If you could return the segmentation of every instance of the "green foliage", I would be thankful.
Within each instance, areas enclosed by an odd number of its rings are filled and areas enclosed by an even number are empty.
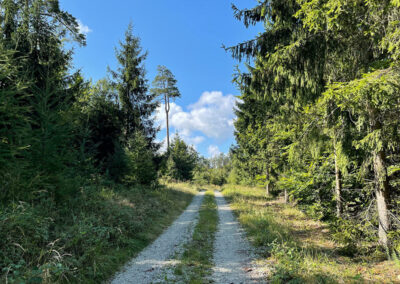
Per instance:
[[[264,185],[272,192],[289,194],[289,200],[299,203],[310,214],[319,219],[328,219],[334,222],[338,216],[351,220],[346,231],[357,230],[356,224],[363,222],[360,216],[369,215],[371,201],[376,197],[377,211],[375,223],[379,225],[378,233],[380,244],[388,246],[387,232],[399,230],[398,224],[392,222],[398,212],[394,207],[393,197],[398,196],[397,183],[399,177],[393,169],[397,167],[400,136],[398,130],[400,112],[398,106],[400,92],[399,83],[399,8],[398,1],[367,1],[309,0],[273,1],[268,0],[257,3],[253,9],[239,10],[234,6],[234,15],[247,26],[260,23],[264,24],[265,30],[254,39],[226,49],[238,60],[251,56],[255,66],[248,66],[247,73],[237,72],[234,78],[242,94],[236,110],[235,135],[237,146],[233,148],[233,167],[229,180],[237,184]]]
[[[210,184],[220,186],[224,185],[227,181],[226,179],[226,175],[224,169],[215,169],[211,171],[210,182]]]
[[[210,184],[211,174],[209,169],[207,168],[201,168],[203,169],[196,168],[193,179],[193,182],[198,185],[202,186]]]
[[[175,136],[171,144],[170,148],[166,154],[167,160],[165,172],[165,176],[169,179],[177,181],[187,181],[192,179],[196,165],[198,157],[197,153],[193,147],[187,145],[178,135]]]
[[[127,153],[128,163],[128,175],[124,178],[131,183],[137,184],[148,185],[157,183],[157,172],[156,172],[153,160],[153,153],[148,147],[146,137],[140,132],[136,132],[134,137],[134,141],[133,146]]]
[[[198,160],[193,179],[196,184],[201,185],[214,185],[221,186],[227,183],[230,174],[232,169],[232,161],[231,154],[226,155],[222,153],[219,154],[208,159],[201,157]]]
[[[125,261],[151,241],[190,201],[192,194],[158,187],[154,159],[158,146],[154,141],[157,129],[154,125],[153,113],[157,105],[152,94],[148,93],[147,81],[143,64],[146,56],[142,51],[139,38],[132,35],[132,28],[128,28],[125,39],[116,55],[121,67],[112,73],[113,81],[101,80],[95,84],[86,81],[79,72],[72,71],[72,50],[66,49],[65,42],[71,40],[81,45],[85,45],[85,36],[79,33],[79,22],[71,15],[60,8],[59,1],[32,0],[22,1],[5,0],[0,2],[0,237],[0,282],[17,283],[46,283],[73,282],[96,283],[106,280]],[[129,188],[120,184],[129,184]]]
[[[79,176],[72,168],[79,163],[77,151],[72,146],[74,125],[72,121],[72,106],[77,94],[72,91],[80,76],[68,74],[68,66],[72,55],[62,47],[62,41],[68,33],[80,43],[84,44],[84,36],[78,34],[78,24],[73,17],[59,8],[58,1],[47,2],[38,0],[21,2],[5,1],[2,5],[0,21],[0,32],[2,36],[0,41],[2,72],[0,82],[2,95],[0,113],[2,121],[0,152],[9,156],[3,164],[8,170],[4,172],[4,182],[1,186],[2,202],[9,200],[31,200],[47,195],[59,200],[67,195],[74,194],[78,190]],[[76,180],[72,178],[75,174]]]
[[[169,100],[179,98],[181,95],[176,85],[177,81],[171,71],[164,66],[158,66],[157,69],[158,72],[157,75],[152,83],[153,87],[151,91],[155,96],[160,97],[164,96],[165,102],[165,103],[169,103]]]
[[[158,66],[157,71],[158,72],[153,82],[152,83],[153,87],[151,90],[152,96],[159,98],[164,101],[164,108],[166,116],[167,141],[167,150],[169,150],[170,144],[169,123],[170,101],[175,99],[181,97],[180,91],[176,85],[177,81],[174,76],[172,72],[164,66]]]
[[[352,256],[359,252],[363,241],[374,240],[371,233],[370,229],[365,224],[361,223],[356,223],[352,220],[338,219],[337,221],[331,224],[332,237],[335,241],[345,246],[339,250],[346,255]]]
[[[145,77],[146,71],[145,72],[144,62],[147,56],[147,52],[143,52],[139,38],[134,36],[132,23],[130,23],[125,33],[125,40],[120,42],[120,48],[116,50],[116,57],[119,65],[116,71],[108,69],[113,79],[112,84],[118,94],[118,103],[120,104],[121,110],[124,138],[123,143],[129,147],[132,146],[130,139],[134,136],[136,131],[141,131],[148,141],[149,147],[156,151],[158,148],[154,141],[157,131],[152,116],[158,104],[155,100],[155,95],[148,92],[148,83]]]
[[[77,109],[81,110],[79,127],[86,130],[83,134],[82,140],[84,140],[83,149],[84,153],[94,158],[94,164],[104,172],[110,169],[108,164],[114,155],[118,155],[119,147],[122,134],[122,114],[115,100],[116,98],[115,90],[107,80],[101,80],[87,90],[88,96],[83,96],[77,104]]]
[[[25,177],[22,173],[29,164],[25,161],[21,161],[17,164],[18,157],[26,153],[29,148],[29,138],[30,133],[29,120],[30,107],[22,104],[29,96],[25,86],[18,77],[20,74],[13,61],[13,52],[6,52],[0,45],[0,84],[2,86],[0,90],[0,200],[5,200],[15,198],[21,195],[21,191],[19,187],[23,182]],[[14,85],[5,85],[8,80],[14,81]]]

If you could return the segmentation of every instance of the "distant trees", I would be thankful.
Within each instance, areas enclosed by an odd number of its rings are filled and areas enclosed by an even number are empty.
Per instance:
[[[167,149],[171,148],[170,147],[169,121],[170,103],[170,99],[175,99],[181,96],[178,88],[176,85],[177,81],[171,71],[164,66],[158,66],[157,70],[159,71],[152,84],[153,86],[151,92],[157,97],[162,97],[164,101],[164,107],[166,115],[167,144]]]
[[[234,150],[233,171],[238,182],[252,183],[263,179],[269,191],[282,192],[290,198],[314,208],[321,208],[325,218],[339,218],[353,221],[371,229],[378,226],[378,240],[384,247],[400,240],[390,239],[390,233],[400,228],[389,220],[400,212],[393,198],[399,195],[397,169],[399,161],[398,104],[400,98],[398,56],[398,42],[400,9],[397,1],[313,1],[309,0],[293,1],[261,1],[254,9],[239,10],[234,7],[235,16],[247,26],[262,22],[266,27],[265,31],[255,39],[227,48],[237,60],[250,56],[255,60],[254,67],[249,67],[248,72],[237,74],[236,79],[242,93],[235,124],[237,146]],[[359,219],[361,213],[376,218]],[[370,205],[375,202],[375,210]]]
[[[194,174],[193,178],[194,182],[200,185],[204,185],[209,184],[221,186],[228,183],[229,178],[232,168],[231,153],[227,155],[221,153],[213,157],[207,159],[203,157],[199,158]]]

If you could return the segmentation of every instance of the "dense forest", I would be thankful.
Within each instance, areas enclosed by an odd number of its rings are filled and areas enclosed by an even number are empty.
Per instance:
[[[261,24],[265,29],[254,38],[225,49],[227,53],[246,65],[246,70],[237,69],[233,81],[240,92],[235,110],[235,143],[228,153],[208,158],[203,157],[177,133],[171,135],[169,127],[170,102],[181,96],[175,76],[167,67],[160,65],[154,81],[150,82],[145,69],[147,54],[131,23],[115,50],[117,68],[104,70],[104,78],[94,83],[74,68],[72,44],[86,46],[86,40],[75,17],[60,8],[59,0],[0,0],[0,283],[46,283],[63,282],[98,283],[108,279],[126,261],[154,240],[186,207],[195,193],[193,188],[170,189],[168,184],[182,182],[202,187],[220,188],[225,185],[250,186],[262,201],[279,198],[301,210],[308,217],[329,224],[330,238],[342,246],[344,253],[351,256],[382,251],[387,259],[400,259],[400,0],[262,0],[254,8],[241,10],[232,5],[234,17],[246,27]],[[166,117],[167,145],[165,152],[156,138],[159,130],[154,114],[160,105]],[[215,233],[217,221],[212,193],[208,193],[207,204]],[[226,194],[233,203],[238,194],[227,188]],[[249,228],[261,234],[261,222]],[[286,234],[275,229],[278,238]],[[276,241],[268,238],[268,245]]]
[[[160,145],[155,139],[159,129],[155,124],[154,115],[160,96],[167,98],[177,96],[176,80],[168,69],[162,67],[152,90],[146,76],[145,63],[147,55],[130,24],[116,49],[117,69],[105,71],[105,79],[95,82],[85,79],[79,71],[75,71],[72,64],[73,52],[67,48],[66,42],[74,42],[81,46],[85,45],[85,36],[79,32],[78,23],[74,16],[61,9],[58,1],[36,0],[23,1],[5,0],[0,2],[0,202],[0,269],[3,276],[0,280],[34,283],[46,273],[45,279],[74,281],[74,277],[86,277],[95,282],[96,268],[90,267],[86,272],[82,267],[96,262],[95,256],[111,246],[125,247],[129,242],[129,234],[135,234],[147,224],[126,212],[116,206],[108,208],[107,199],[129,198],[124,195],[149,203],[149,214],[163,214],[169,204],[156,205],[162,200],[153,200],[147,195],[160,189],[159,177],[169,180],[190,180],[199,154],[176,135],[165,154],[159,151]],[[93,252],[86,252],[85,248],[92,247]],[[160,74],[167,69],[168,77]]]
[[[399,67],[400,3],[396,1],[293,0],[289,1],[262,1],[253,9],[239,10],[234,7],[235,17],[247,26],[262,22],[266,30],[255,38],[226,49],[238,60],[253,59],[254,65],[249,64],[247,72],[238,72],[234,78],[241,91],[240,102],[236,111],[237,119],[235,125],[237,146],[233,147],[233,169],[231,175],[233,182],[247,184],[264,184],[267,193],[282,193],[286,199],[297,203],[319,218],[333,221],[337,239],[352,247],[366,239],[374,239],[386,247],[400,249],[399,226],[399,119],[400,86]]]

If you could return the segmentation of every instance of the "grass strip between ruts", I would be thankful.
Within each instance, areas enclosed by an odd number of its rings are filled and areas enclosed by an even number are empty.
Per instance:
[[[177,280],[181,280],[185,283],[206,283],[210,282],[207,278],[211,275],[213,264],[212,260],[215,235],[218,225],[218,218],[217,205],[215,200],[213,191],[210,190],[206,192],[203,203],[200,209],[199,216],[199,220],[194,230],[193,238],[189,243],[185,245],[185,250],[181,257],[181,262],[176,267],[174,272]]]

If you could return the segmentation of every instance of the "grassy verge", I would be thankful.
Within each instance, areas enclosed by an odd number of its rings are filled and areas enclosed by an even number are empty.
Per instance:
[[[0,282],[17,283],[99,283],[110,278],[124,263],[139,252],[162,233],[187,206],[195,193],[195,189],[182,185],[168,186],[153,190],[148,188],[134,187],[128,188],[110,183],[96,186],[82,188],[81,194],[67,203],[57,204],[51,201],[41,201],[35,204],[22,203],[10,204],[0,207]]]
[[[308,218],[298,209],[284,204],[279,200],[273,200],[266,198],[263,189],[234,186],[224,186],[223,193],[230,202],[240,222],[246,230],[252,242],[264,257],[266,265],[271,266],[270,283],[400,283],[398,276],[400,272],[395,263],[388,261],[383,261],[381,257],[372,255],[366,256],[350,257],[339,254],[342,248],[331,240],[328,226],[324,223],[315,221]]]
[[[175,269],[175,274],[179,280],[181,280],[185,283],[208,283],[207,277],[211,274],[211,270],[213,266],[212,260],[213,254],[213,246],[218,223],[218,219],[217,206],[215,200],[213,191],[207,191],[199,213],[199,220],[194,230],[193,239],[185,246],[185,250],[181,258],[181,262]]]

